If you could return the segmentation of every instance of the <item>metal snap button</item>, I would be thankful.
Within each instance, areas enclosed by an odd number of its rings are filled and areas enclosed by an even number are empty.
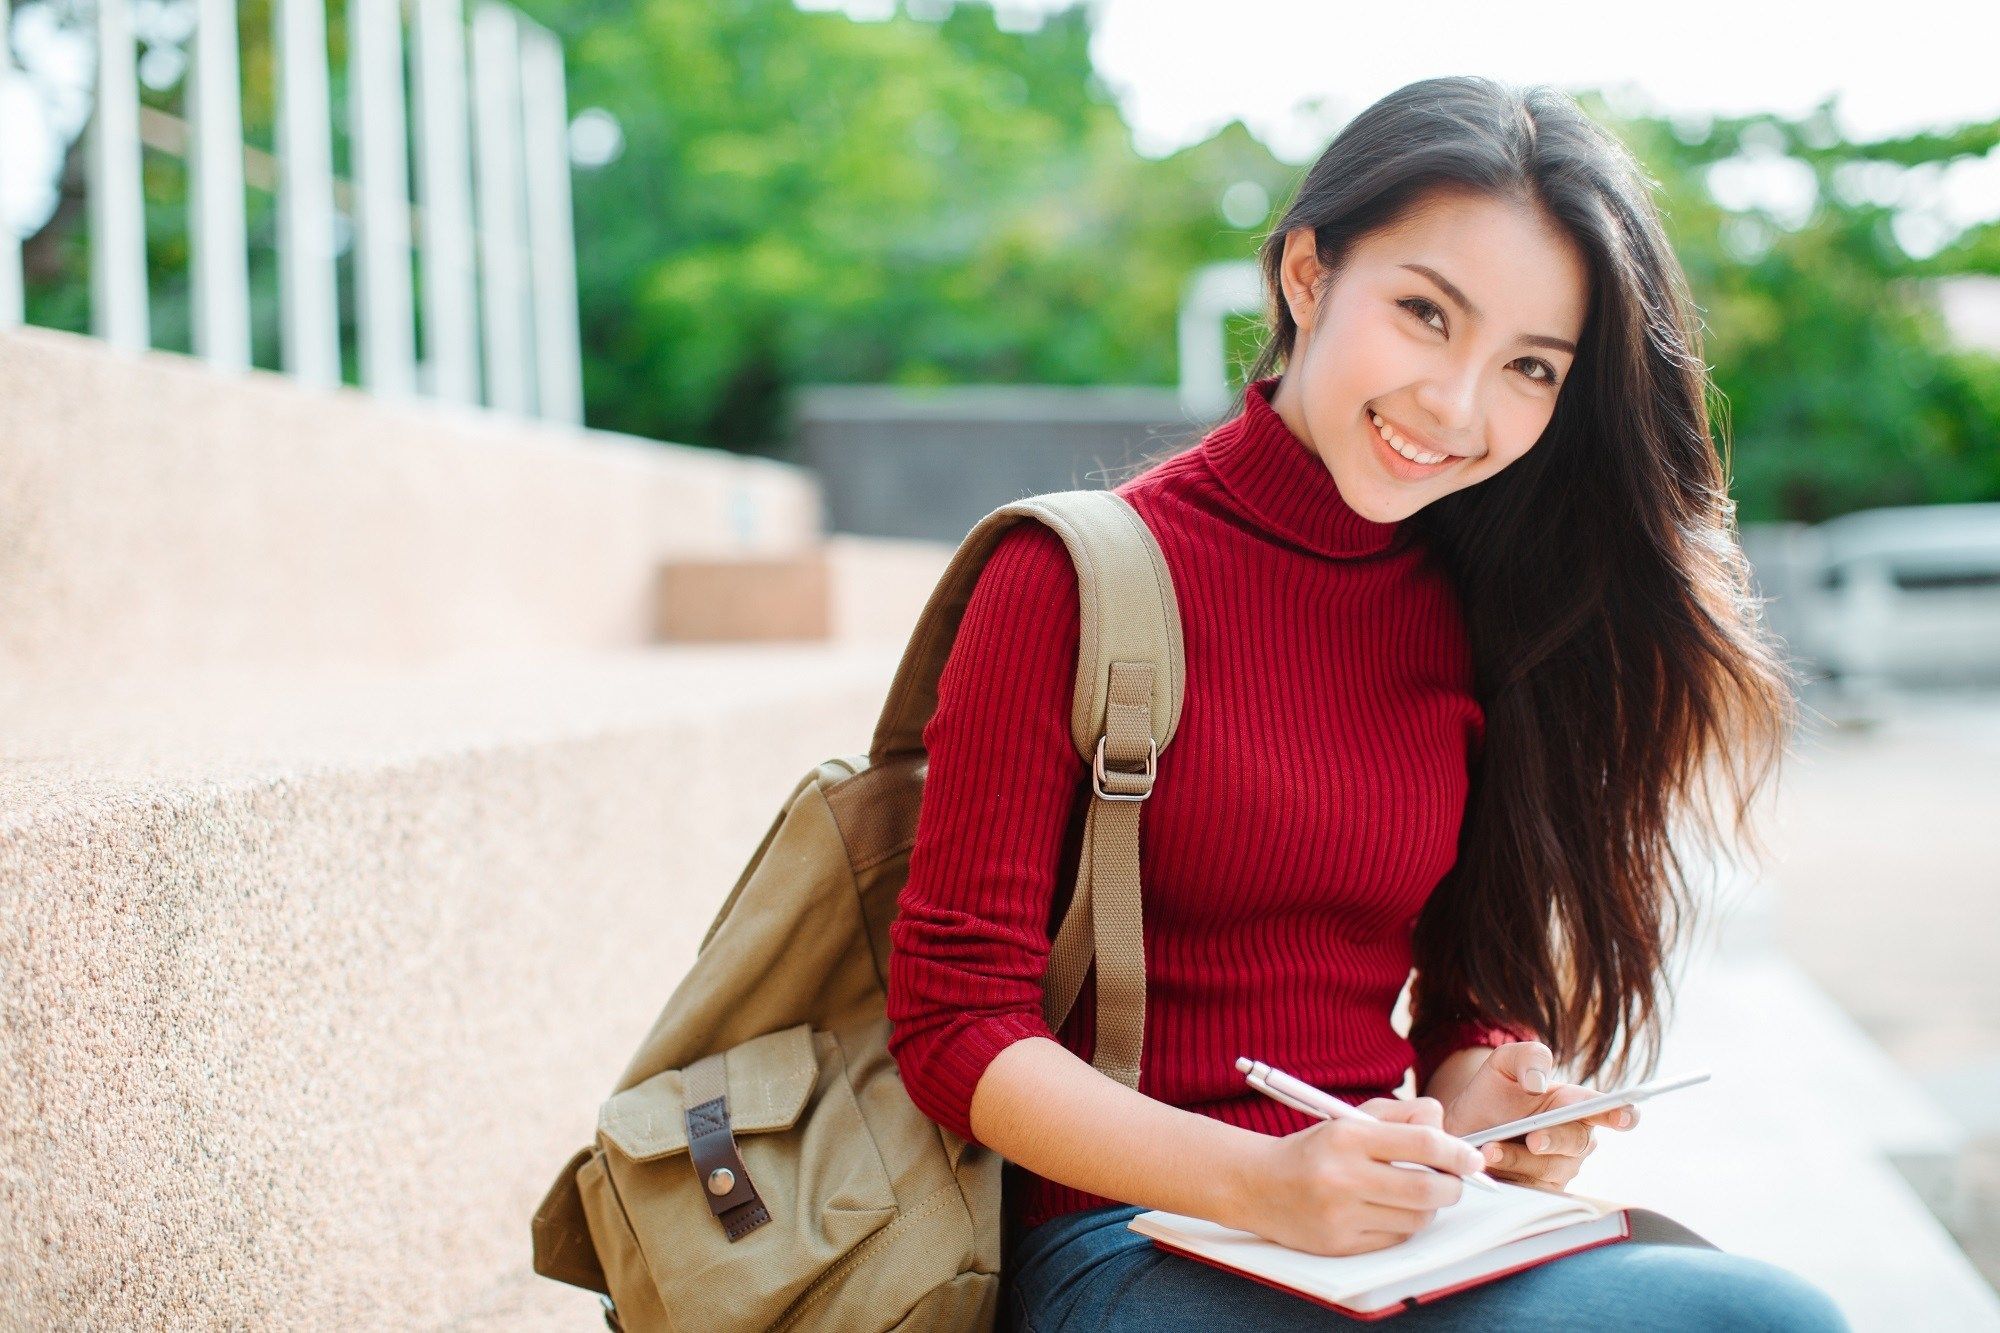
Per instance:
[[[726,1195],[734,1188],[735,1178],[732,1171],[725,1167],[715,1169],[708,1177],[708,1188],[711,1193],[718,1196]]]

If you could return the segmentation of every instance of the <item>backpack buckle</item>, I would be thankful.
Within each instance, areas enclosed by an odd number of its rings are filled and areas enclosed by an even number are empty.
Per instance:
[[[1105,754],[1108,735],[1101,735],[1096,746],[1092,777],[1093,789],[1098,798],[1111,801],[1144,801],[1151,794],[1155,779],[1158,745],[1156,738],[1148,737],[1149,749],[1143,774],[1113,770],[1107,774],[1105,763]],[[1146,783],[1144,790],[1133,792],[1112,792],[1105,789],[1105,781],[1112,776],[1127,780],[1143,777]]]

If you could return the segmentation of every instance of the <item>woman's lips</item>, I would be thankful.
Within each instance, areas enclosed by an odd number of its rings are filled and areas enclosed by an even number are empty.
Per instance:
[[[1391,475],[1404,480],[1426,480],[1465,460],[1460,455],[1448,455],[1443,461],[1433,464],[1422,464],[1406,458],[1391,447],[1376,426],[1371,415],[1364,417],[1364,428],[1372,441],[1375,452],[1385,468]]]

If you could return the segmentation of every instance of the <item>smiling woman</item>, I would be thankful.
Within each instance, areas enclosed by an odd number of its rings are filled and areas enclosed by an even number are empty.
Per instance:
[[[1722,850],[1731,834],[1755,847],[1745,816],[1780,758],[1795,716],[1788,671],[1754,607],[1707,405],[1711,391],[1687,285],[1636,161],[1560,92],[1457,77],[1409,84],[1351,121],[1311,169],[1260,253],[1272,324],[1251,377],[1284,371],[1271,404],[1360,512],[1380,521],[1409,520],[1460,592],[1486,729],[1456,863],[1429,899],[1416,928],[1417,1011],[1473,1013],[1539,1033],[1581,1080],[1628,1077],[1640,1050],[1657,1063],[1664,962],[1694,910],[1668,825],[1680,820],[1704,850]]]
[[[1580,339],[1589,297],[1589,268],[1578,248],[1539,206],[1527,201],[1461,189],[1440,189],[1397,222],[1356,240],[1336,284],[1327,282],[1311,227],[1295,227],[1284,234],[1280,270],[1284,300],[1302,343],[1273,399],[1273,407],[1301,439],[1313,444],[1351,505],[1377,521],[1398,521],[1451,491],[1475,485],[1500,472],[1531,449],[1549,424]]]
[[[939,1124],[1009,1162],[1009,1312],[1029,1329],[1344,1328],[1355,1321],[1184,1257],[1162,1254],[1124,1224],[1141,1208],[1193,1215],[1320,1255],[1352,1255],[1401,1243],[1458,1199],[1463,1173],[1560,1190],[1591,1150],[1593,1128],[1637,1129],[1614,1110],[1476,1151],[1457,1136],[1585,1099],[1599,1076],[1626,1083],[1639,1050],[1657,1061],[1665,964],[1687,917],[1688,833],[1726,842],[1708,783],[1719,782],[1738,833],[1793,720],[1787,669],[1755,612],[1705,402],[1709,388],[1684,279],[1632,158],[1561,92],[1447,77],[1408,85],[1357,115],[1317,160],[1259,253],[1271,324],[1236,417],[1114,487],[1161,544],[1185,634],[1187,708],[1138,823],[1144,878],[1144,1051],[1133,1086],[1094,1069],[1095,1015],[1081,1004],[1054,1030],[1040,1008],[1057,882],[1071,882],[1077,772],[1069,722],[1079,630],[1077,581],[1062,542],[1028,532],[995,548],[966,607],[925,735],[930,768],[889,955],[890,1046],[911,1096]],[[1632,1241],[1503,1277],[1397,1316],[1409,1330],[1533,1327],[1840,1329],[1845,1323],[1823,1292],[1750,1257]],[[1235,1058],[1263,1059],[1375,1116],[1312,1122],[1242,1086]],[[1390,1009],[1410,983],[1409,1039],[1391,1029]]]

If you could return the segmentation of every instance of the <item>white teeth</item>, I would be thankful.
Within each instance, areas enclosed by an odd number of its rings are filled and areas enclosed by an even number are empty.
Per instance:
[[[1431,453],[1418,450],[1404,442],[1380,416],[1371,412],[1371,417],[1379,432],[1392,449],[1411,461],[1429,465],[1441,462],[1451,455],[1440,453]]]

